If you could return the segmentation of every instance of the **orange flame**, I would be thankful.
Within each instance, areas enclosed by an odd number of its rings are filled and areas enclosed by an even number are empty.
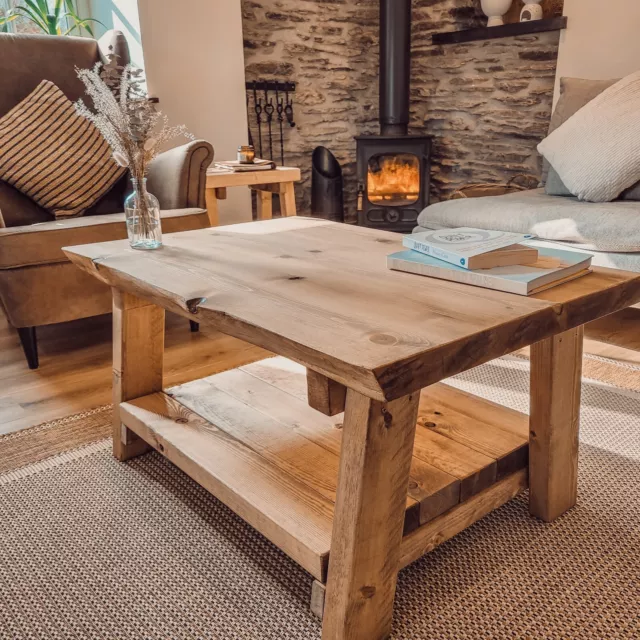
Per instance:
[[[397,154],[399,155],[378,156],[370,161],[368,172],[368,198],[371,203],[388,205],[409,204],[418,201],[420,189],[420,182],[419,161],[417,157],[409,154]]]

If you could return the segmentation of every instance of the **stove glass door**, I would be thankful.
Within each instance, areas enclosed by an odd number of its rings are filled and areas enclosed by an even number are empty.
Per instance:
[[[407,153],[385,153],[375,155],[370,158],[368,164],[367,195],[368,199],[372,204],[393,207],[411,205],[418,201],[420,193],[420,162],[418,156]]]

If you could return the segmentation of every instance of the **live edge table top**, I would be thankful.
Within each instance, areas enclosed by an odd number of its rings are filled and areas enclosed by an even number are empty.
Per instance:
[[[165,235],[162,249],[144,252],[131,249],[127,240],[65,248],[68,259],[109,285],[151,301],[160,306],[298,362],[377,401],[393,400],[480,364],[639,302],[640,298],[640,274],[597,268],[593,273],[530,298],[388,270],[385,256],[402,248],[400,235],[314,219],[297,217],[256,222]]]

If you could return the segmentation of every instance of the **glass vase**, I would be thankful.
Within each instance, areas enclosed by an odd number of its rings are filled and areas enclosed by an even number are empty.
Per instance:
[[[156,249],[162,247],[162,239],[160,209],[160,204],[156,197],[146,190],[146,178],[141,181],[132,178],[133,192],[125,199],[125,208],[127,232],[131,247],[135,249],[146,250]]]

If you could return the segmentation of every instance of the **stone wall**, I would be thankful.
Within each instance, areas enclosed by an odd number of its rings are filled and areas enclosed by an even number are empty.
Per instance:
[[[479,0],[414,0],[412,56],[411,132],[435,135],[432,177],[432,200],[438,200],[465,184],[476,182],[504,182],[520,173],[539,175],[539,162],[535,147],[545,134],[550,117],[559,37],[558,32],[436,47],[430,43],[434,32],[472,27],[483,23]],[[242,0],[247,81],[264,78],[296,81],[295,106],[295,128],[285,128],[285,162],[302,167],[303,183],[297,194],[300,211],[308,210],[310,201],[310,155],[317,145],[327,146],[342,163],[345,176],[347,219],[355,220],[355,134],[378,133],[378,0]]]

